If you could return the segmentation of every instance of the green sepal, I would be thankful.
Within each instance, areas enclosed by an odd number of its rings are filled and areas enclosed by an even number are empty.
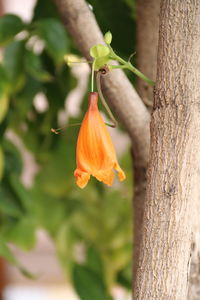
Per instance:
[[[90,54],[92,57],[96,59],[102,57],[108,56],[110,52],[109,48],[106,45],[98,44],[90,48]]]
[[[103,67],[105,65],[109,62],[110,58],[109,59],[110,52],[109,48],[107,46],[100,44],[96,44],[98,45],[94,45],[91,49],[90,47],[90,54],[94,59],[94,70],[96,71]]]

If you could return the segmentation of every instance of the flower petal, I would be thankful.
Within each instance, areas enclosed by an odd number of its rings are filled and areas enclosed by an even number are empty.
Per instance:
[[[111,186],[113,182],[114,178],[114,173],[112,169],[108,170],[101,170],[95,173],[96,174],[91,174],[95,177],[96,177],[97,180],[101,181],[109,186]]]
[[[97,100],[98,102],[98,94],[94,92],[90,93],[89,100],[89,106],[81,125],[78,137],[76,153],[77,168],[75,171],[77,185],[84,189],[91,175],[97,178],[97,180],[101,181],[110,186],[112,185],[114,177],[113,169],[117,170],[120,181],[125,180],[125,175],[118,163],[117,160],[115,149],[112,142],[111,137],[102,117],[98,109]]]
[[[78,169],[76,169],[74,173],[74,175],[76,178],[76,183],[79,187],[83,189],[87,184],[90,178],[90,175],[86,172],[82,171]]]
[[[126,179],[126,175],[125,174],[117,162],[114,167],[118,173],[118,178],[119,176],[120,181],[122,181]]]

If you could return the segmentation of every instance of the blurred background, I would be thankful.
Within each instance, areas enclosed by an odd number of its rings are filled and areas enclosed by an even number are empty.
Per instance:
[[[68,68],[63,59],[65,54],[81,55],[63,25],[52,0],[0,0],[0,164],[0,300],[59,300],[63,299],[76,300],[130,300],[132,241],[132,213],[131,200],[133,192],[132,167],[129,138],[122,128],[115,129],[109,128],[121,166],[128,178],[120,184],[117,180],[110,189],[92,178],[85,190],[81,190],[76,186],[73,174],[76,166],[75,155],[76,142],[79,127],[67,127],[58,135],[51,133],[51,128],[56,128],[81,121],[87,108],[87,99],[90,83],[90,69],[88,64],[75,64]],[[135,50],[135,6],[133,0],[91,0],[88,1],[104,33],[110,30],[113,35],[113,48],[126,60]],[[106,114],[100,104],[101,112],[106,120]]]

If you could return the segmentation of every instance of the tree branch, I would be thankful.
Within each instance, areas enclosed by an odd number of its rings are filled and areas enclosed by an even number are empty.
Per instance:
[[[114,70],[103,78],[103,91],[110,105],[115,112],[130,135],[136,160],[141,164],[139,165],[146,167],[148,159],[149,145],[149,126],[150,116],[145,106],[127,78],[121,70]],[[92,12],[84,0],[54,0],[58,8],[64,23],[66,27],[73,37],[79,49],[87,59],[91,59],[89,52],[90,47],[98,43],[103,43],[103,37]]]

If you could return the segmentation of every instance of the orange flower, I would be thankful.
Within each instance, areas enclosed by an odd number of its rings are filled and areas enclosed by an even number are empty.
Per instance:
[[[97,103],[98,101],[98,93],[92,92],[89,96],[89,105],[88,110],[84,118],[80,129],[77,143],[76,154],[77,167],[74,173],[76,180],[77,185],[81,188],[84,188],[87,184],[92,174],[97,180],[101,181],[110,186],[112,185],[114,177],[113,169],[117,170],[120,181],[125,180],[125,175],[123,171],[118,164],[115,151],[110,135],[106,126],[99,112]]]

